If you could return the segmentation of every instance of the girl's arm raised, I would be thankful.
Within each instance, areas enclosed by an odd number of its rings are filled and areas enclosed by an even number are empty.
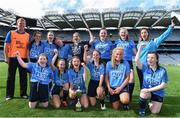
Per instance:
[[[140,53],[142,49],[144,46],[142,45],[141,44],[136,54],[135,59],[136,66],[140,69],[142,69],[142,63],[140,61]]]
[[[56,69],[55,65],[54,65],[56,60],[58,56],[58,50],[56,49],[54,49],[54,56],[51,62],[51,67],[53,71]]]
[[[91,31],[89,30],[91,29],[86,29],[86,30],[89,34],[90,38],[89,43],[90,44],[95,40],[93,35]]]
[[[84,51],[83,60],[85,63],[86,65],[88,63],[87,54],[88,49],[88,45],[84,45]]]

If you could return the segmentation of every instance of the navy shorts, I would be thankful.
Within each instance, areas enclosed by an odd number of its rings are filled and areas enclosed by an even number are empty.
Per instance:
[[[149,100],[159,102],[161,102],[161,104],[164,100],[164,98],[155,94],[152,92],[151,93],[151,99]]]
[[[63,88],[64,87],[55,85],[52,90],[52,95],[59,95],[60,92]]]
[[[41,102],[47,102],[49,99],[49,86],[44,84],[41,84],[37,82],[31,82],[30,85],[30,92],[29,101],[32,102],[38,101]]]
[[[124,92],[128,92],[129,91],[128,86],[125,86],[119,93],[119,94],[110,95],[110,102],[112,103],[120,100],[119,95]],[[112,88],[111,86],[111,89],[115,90],[117,88]]]
[[[96,90],[99,85],[99,81],[95,80],[90,80],[88,87],[88,94],[86,94],[90,97],[96,97],[97,95],[97,94]],[[104,89],[104,86],[103,87]]]

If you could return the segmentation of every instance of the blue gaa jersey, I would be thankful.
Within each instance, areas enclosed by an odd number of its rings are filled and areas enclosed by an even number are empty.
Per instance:
[[[111,59],[111,51],[113,50],[114,46],[112,42],[110,40],[106,39],[102,42],[102,41],[99,40],[101,39],[97,39],[91,43],[91,47],[94,49],[98,50],[101,54],[101,59]]]
[[[82,66],[79,71],[80,72],[75,72],[75,70],[71,68],[70,68],[68,72],[69,78],[69,82],[73,85],[73,89],[76,90],[77,90],[80,85],[80,91],[81,89],[83,93],[86,92],[85,83],[83,77],[84,72],[84,68]]]
[[[134,54],[133,51],[133,49],[137,48],[135,46],[135,44],[133,40],[131,40],[125,41],[121,39],[117,39],[115,42],[115,46],[118,47],[122,47],[124,50],[124,60],[126,60],[131,61]]]
[[[42,53],[43,53],[44,46],[43,42],[40,42],[37,46],[35,42],[34,42],[31,47],[29,53],[29,57],[34,59],[38,59],[39,55]]]
[[[106,75],[107,73],[109,77],[110,87],[116,88],[122,85],[122,84],[125,80],[126,79],[126,75],[130,73],[130,70],[128,62],[124,60],[123,62],[117,65],[116,66],[113,70],[112,66],[112,62],[110,61],[107,63],[106,68]]]
[[[71,52],[71,48],[69,44],[64,44],[63,46],[58,48],[58,57],[59,59],[63,59],[67,60],[68,58],[68,56]]]
[[[45,41],[44,44],[44,52],[46,56],[48,59],[48,65],[50,65],[53,57],[54,55],[54,49],[56,49],[56,45],[52,43],[53,44],[49,44],[48,41]]]
[[[38,82],[42,84],[48,85],[50,82],[52,78],[53,80],[53,72],[51,68],[49,66],[45,67],[41,67],[39,64],[30,62],[28,63],[27,64],[27,68],[31,73],[31,77],[30,81],[33,82]]]
[[[63,75],[62,73],[61,75],[58,69],[59,68],[56,68],[54,72],[54,84],[57,86],[65,86],[63,85],[69,82],[69,80],[68,71],[64,71]]]
[[[147,62],[147,55],[149,51],[156,51],[160,44],[167,39],[170,34],[172,33],[173,29],[172,25],[171,27],[170,25],[167,30],[160,36],[157,38],[150,40],[149,42],[145,41],[140,41],[137,46],[137,49],[139,49],[139,46],[142,45],[146,45],[142,50],[140,54],[140,60],[142,64],[146,64]]]
[[[104,75],[105,71],[105,68],[103,64],[102,63],[98,66],[100,67],[96,67],[93,63],[89,61],[87,64],[88,69],[89,67],[90,73],[91,78],[89,79],[93,80],[100,81],[100,75]]]
[[[143,88],[151,88],[159,85],[163,82],[166,83],[168,82],[168,78],[167,73],[165,68],[161,67],[157,68],[158,69],[154,72],[148,65],[144,65],[144,63],[142,67],[143,75]],[[153,92],[153,93],[159,96],[164,97],[164,89],[160,89],[162,90],[154,91]]]

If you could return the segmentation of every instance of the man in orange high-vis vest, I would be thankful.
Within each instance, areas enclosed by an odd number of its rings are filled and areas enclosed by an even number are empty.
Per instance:
[[[25,19],[21,18],[20,17],[17,21],[17,30],[13,31],[9,31],[6,36],[4,47],[4,51],[5,61],[8,65],[8,73],[6,89],[6,100],[9,100],[13,98],[14,97],[15,85],[15,79],[16,71],[17,67],[19,69],[20,81],[20,97],[23,98],[27,98],[27,70],[21,67],[18,62],[16,57],[15,54],[17,51],[19,52],[22,59],[26,62],[27,62],[29,58],[28,55],[29,51],[28,49],[28,45],[30,37],[30,36],[24,29],[26,25],[26,23]]]

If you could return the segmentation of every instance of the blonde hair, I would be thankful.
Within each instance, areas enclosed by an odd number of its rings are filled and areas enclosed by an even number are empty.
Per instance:
[[[40,55],[39,53],[38,59],[38,61],[40,57],[45,57],[48,62],[48,59],[46,55],[44,54],[46,53],[41,53]]]
[[[120,52],[124,53],[124,49],[121,47],[116,47],[118,48],[114,48],[112,52],[111,60],[112,64],[112,68],[114,69],[116,64],[115,63],[115,55],[117,51],[122,51]]]
[[[58,68],[58,64],[59,65],[61,61],[65,63],[65,70],[66,68],[66,63],[65,59],[57,59],[57,64],[56,65]]]

